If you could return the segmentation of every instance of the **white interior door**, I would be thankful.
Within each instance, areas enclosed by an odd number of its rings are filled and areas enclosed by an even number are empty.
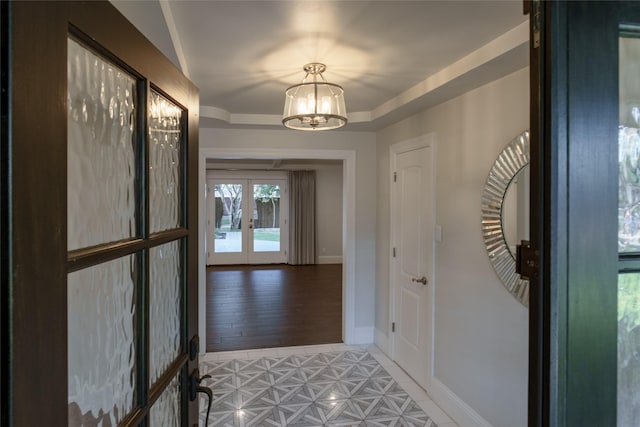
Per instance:
[[[430,303],[433,279],[433,232],[434,228],[432,146],[422,143],[417,147],[413,144],[398,149],[391,157],[395,164],[392,186],[392,237],[394,257],[392,264],[392,319],[393,323],[392,344],[392,355],[394,360],[422,386],[426,387],[427,375],[431,348],[429,344],[431,335]]]
[[[288,207],[287,180],[280,178],[267,178],[245,179],[231,176],[207,179],[207,209],[208,213],[207,246],[207,265],[284,263],[287,259],[288,233],[287,219]]]

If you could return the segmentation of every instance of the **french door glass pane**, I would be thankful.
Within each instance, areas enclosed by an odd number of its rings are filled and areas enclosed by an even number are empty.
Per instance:
[[[135,396],[135,361],[136,357],[135,338],[135,291],[138,278],[135,254],[68,274],[68,401],[70,426],[101,425],[116,425],[132,410]]]
[[[166,368],[178,357],[180,350],[181,291],[182,277],[180,242],[175,241],[150,249],[150,316],[149,320],[150,334],[150,382],[151,386],[164,373]]]
[[[214,210],[215,216],[214,239],[214,252],[219,253],[233,253],[242,252],[242,184],[228,183],[230,184],[218,184],[214,186],[215,200]]]
[[[253,184],[254,199],[253,214],[253,248],[254,252],[280,252],[281,233],[279,220],[280,206],[280,196],[281,192],[280,185],[274,184]]]
[[[630,274],[620,274],[618,280],[618,427],[635,427],[640,417],[640,280],[640,273],[632,273]]]
[[[635,254],[640,253],[640,39],[632,36],[619,37],[619,103],[620,123],[618,140],[619,164],[618,248],[620,253]],[[640,417],[640,273],[621,273],[618,278],[618,392],[617,423],[618,427],[629,427],[636,426]],[[630,262],[634,257],[625,259]]]
[[[136,101],[135,80],[120,68],[98,56],[72,39],[68,39],[67,73],[68,79],[67,101],[68,145],[68,201],[68,249],[72,250],[120,240],[136,236],[136,166],[134,132]]]
[[[180,375],[177,375],[171,382],[151,408],[150,413],[150,427],[176,427],[180,426],[181,410]]]
[[[155,91],[151,91],[150,98],[149,123],[149,175],[150,231],[154,233],[179,227],[181,223],[181,196],[182,192],[181,165],[181,155],[183,135],[182,122],[182,109]]]

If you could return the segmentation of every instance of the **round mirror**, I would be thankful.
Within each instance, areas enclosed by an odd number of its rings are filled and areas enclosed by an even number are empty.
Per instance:
[[[529,295],[529,280],[522,279],[515,271],[515,246],[522,240],[527,240],[529,225],[529,210],[528,206],[529,190],[529,132],[525,131],[509,142],[497,158],[490,171],[485,184],[482,199],[482,229],[484,242],[489,258],[494,269],[509,292],[524,305],[528,307]]]

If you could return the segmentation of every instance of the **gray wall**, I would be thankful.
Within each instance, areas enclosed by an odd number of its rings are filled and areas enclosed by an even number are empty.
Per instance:
[[[317,253],[321,262],[337,262],[342,256],[342,213],[343,205],[342,200],[343,190],[342,165],[319,165],[315,167],[317,178],[317,186],[316,190],[317,198],[318,215],[317,219],[318,249]]]
[[[528,310],[513,298],[502,285],[490,264],[482,240],[480,221],[480,203],[483,185],[494,160],[505,145],[529,126],[529,92],[528,69],[523,69],[382,130],[377,135],[377,169],[378,195],[377,202],[376,337],[381,346],[386,346],[389,322],[389,187],[390,161],[389,148],[392,144],[433,132],[436,136],[436,223],[442,226],[443,241],[436,243],[434,321],[434,379],[440,382],[494,427],[526,427],[528,350]]]

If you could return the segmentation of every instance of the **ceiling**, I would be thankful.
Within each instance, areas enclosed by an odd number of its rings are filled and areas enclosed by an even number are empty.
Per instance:
[[[522,14],[522,0],[484,1],[313,1],[299,0],[261,1],[112,0],[113,4],[154,44],[200,88],[200,127],[255,128],[280,129],[285,89],[304,78],[303,65],[310,62],[321,62],[327,64],[326,79],[344,87],[349,123],[343,130],[374,131],[528,65],[528,19]]]

